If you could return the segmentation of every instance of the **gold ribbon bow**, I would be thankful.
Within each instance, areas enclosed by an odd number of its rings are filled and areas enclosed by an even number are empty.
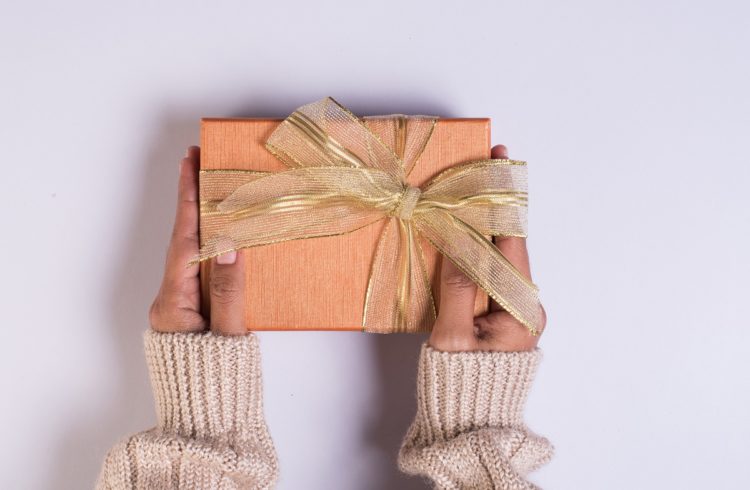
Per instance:
[[[428,331],[435,319],[435,308],[417,234],[423,236],[501,306],[536,335],[542,322],[536,286],[524,277],[485,236],[526,236],[526,216],[527,202],[525,162],[493,159],[469,162],[444,170],[422,188],[412,187],[405,181],[430,138],[437,119],[431,117],[379,116],[360,119],[330,97],[298,108],[273,131],[265,146],[291,169],[274,173],[223,170],[201,171],[201,193],[209,196],[212,192],[229,196],[219,201],[204,200],[201,204],[202,249],[192,264],[231,250],[291,240],[345,234],[383,219],[388,220],[380,237],[373,260],[366,296],[363,323],[366,331]],[[380,137],[370,131],[373,124],[386,129]]]

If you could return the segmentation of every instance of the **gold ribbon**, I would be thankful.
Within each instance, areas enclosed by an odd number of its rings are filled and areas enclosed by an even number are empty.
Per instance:
[[[201,170],[201,251],[192,264],[231,250],[292,240],[345,234],[384,219],[388,220],[376,246],[366,294],[363,323],[366,332],[429,331],[435,319],[435,308],[418,235],[427,239],[503,308],[536,335],[539,331],[542,317],[536,287],[513,266],[486,236],[526,236],[527,187],[525,162],[496,159],[473,161],[446,169],[421,188],[411,186],[405,181],[432,135],[437,119],[424,116],[382,116],[358,118],[330,97],[301,107],[283,121],[271,135],[265,146],[291,169],[279,173],[232,170]]]

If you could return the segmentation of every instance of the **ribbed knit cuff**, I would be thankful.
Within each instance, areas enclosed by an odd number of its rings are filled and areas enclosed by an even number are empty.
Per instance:
[[[428,439],[433,441],[448,440],[465,431],[486,427],[522,427],[524,404],[541,356],[541,351],[515,352],[444,352],[435,350],[426,343],[422,347],[419,363],[417,384],[417,417]]]
[[[160,333],[149,330],[144,335],[146,356],[156,403],[159,428],[165,431],[198,438],[229,439],[248,437],[259,431],[265,432],[265,424],[262,411],[262,384],[257,336],[251,333],[241,336],[220,336],[209,332],[192,334],[170,333]]]

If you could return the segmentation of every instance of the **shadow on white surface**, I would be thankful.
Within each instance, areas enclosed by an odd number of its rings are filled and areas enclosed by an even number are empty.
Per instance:
[[[55,449],[59,454],[58,462],[47,488],[77,489],[92,488],[108,449],[125,436],[155,426],[155,414],[143,349],[142,335],[148,324],[148,308],[157,291],[163,269],[167,241],[171,231],[175,206],[178,163],[186,141],[196,140],[196,121],[179,119],[168,114],[163,117],[159,129],[150,136],[150,147],[142,161],[132,163],[143,167],[140,195],[132,196],[133,210],[130,226],[120,232],[126,253],[114,269],[114,275],[118,278],[111,291],[111,323],[102,326],[111,336],[112,351],[117,358],[114,364],[120,367],[113,378],[110,400],[95,405],[104,408],[95,413],[84,413],[70,422],[67,434]]]
[[[396,114],[419,115],[429,115],[443,117],[456,117],[443,101],[427,100],[424,96],[417,94],[396,93],[390,94],[380,94],[364,97],[360,94],[337,90],[330,93],[312,93],[308,95],[298,95],[280,96],[278,92],[271,89],[266,94],[256,92],[248,96],[245,103],[226,117],[256,117],[283,118],[289,115],[292,111],[301,106],[329,96],[359,116]],[[221,114],[203,114],[207,117],[216,116],[221,118]]]
[[[368,422],[365,433],[366,444],[381,452],[386,464],[378,480],[363,488],[378,489],[420,490],[431,488],[422,478],[408,476],[398,471],[396,459],[401,442],[415,414],[416,408],[416,378],[417,362],[422,342],[426,339],[426,335],[397,334],[381,335],[371,334],[371,342],[374,353],[376,371],[373,375],[379,403],[372,411],[373,416]]]

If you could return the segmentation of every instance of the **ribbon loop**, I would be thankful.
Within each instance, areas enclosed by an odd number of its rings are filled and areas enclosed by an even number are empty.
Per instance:
[[[423,188],[406,185],[406,176],[418,160],[432,134],[437,119],[425,116],[382,116],[359,119],[330,97],[301,107],[280,124],[267,140],[266,147],[292,169],[273,173],[222,170],[201,172],[201,250],[191,263],[202,261],[229,250],[298,239],[345,234],[384,219],[388,220],[379,239],[369,277],[362,324],[367,332],[429,331],[435,318],[435,307],[418,237],[422,236],[463,271],[494,300],[534,334],[539,332],[542,320],[536,286],[523,276],[485,236],[526,236],[526,163],[509,160],[484,160],[465,163],[443,171]]]

